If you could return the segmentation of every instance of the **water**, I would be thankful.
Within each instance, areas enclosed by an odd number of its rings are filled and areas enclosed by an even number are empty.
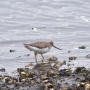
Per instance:
[[[68,57],[71,56],[75,56],[78,58],[69,63],[74,63],[74,66],[71,65],[70,67],[75,68],[78,66],[85,66],[86,68],[90,68],[89,67],[90,60],[85,58],[86,55],[90,53],[90,11],[89,13],[90,7],[90,1],[88,0],[87,1],[83,0],[36,0],[4,0],[0,2],[0,68],[5,68],[6,70],[7,71],[3,74],[10,74],[15,70],[20,67],[24,67],[27,64],[32,61],[35,62],[34,55],[34,53],[24,48],[23,43],[31,43],[37,41],[52,41],[56,44],[54,45],[64,50],[61,51],[57,49],[53,48],[48,53],[44,54],[44,57],[47,58],[51,56],[55,56],[57,57],[59,61],[61,61],[66,60],[68,64],[69,62]],[[81,50],[77,48],[81,45],[86,46],[86,48],[87,49]],[[38,61],[41,61],[42,59],[40,55],[38,55]],[[9,52],[10,48],[11,49],[15,50],[15,52]],[[67,53],[70,49],[71,53]],[[26,56],[26,54],[30,54],[30,56]]]

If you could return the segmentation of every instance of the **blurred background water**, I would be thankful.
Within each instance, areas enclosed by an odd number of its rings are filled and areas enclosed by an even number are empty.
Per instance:
[[[59,61],[61,61],[66,60],[68,64],[69,62],[68,57],[71,56],[75,56],[78,58],[69,63],[73,64],[72,63],[75,65],[73,66],[71,65],[70,67],[74,68],[78,66],[84,66],[87,68],[89,68],[90,59],[86,59],[85,56],[90,53],[90,6],[90,1],[88,0],[3,0],[1,1],[0,2],[0,68],[5,68],[7,73],[11,74],[13,71],[20,67],[24,67],[27,64],[32,61],[35,62],[34,56],[34,52],[31,52],[25,48],[24,49],[23,43],[31,43],[37,41],[52,41],[56,44],[54,45],[64,50],[61,51],[57,49],[53,48],[48,53],[44,54],[45,58],[47,58],[51,56],[55,56],[57,57]],[[82,45],[86,47],[87,48],[82,50],[78,49],[79,45],[80,47]],[[40,61],[43,59],[42,58],[39,54],[38,57],[38,61]],[[12,49],[16,51],[14,52],[10,53],[10,49]],[[69,49],[72,52],[68,53]],[[30,54],[30,56],[25,55],[27,54]],[[65,68],[66,66],[62,67]]]

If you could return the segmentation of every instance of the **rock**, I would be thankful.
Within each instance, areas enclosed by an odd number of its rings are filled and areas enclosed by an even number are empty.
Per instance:
[[[52,76],[56,75],[57,73],[50,69],[48,72],[49,75]]]
[[[2,80],[4,78],[1,74],[0,76],[0,80]]]
[[[69,67],[71,65],[75,65],[73,64],[69,64],[68,62],[67,66]]]
[[[81,79],[79,78],[75,79],[80,82],[81,82]]]
[[[74,56],[73,57],[69,57],[69,60],[74,60],[78,58]]]
[[[57,61],[57,57],[52,56],[54,57],[50,57],[46,60],[53,61]]]
[[[77,72],[75,73],[80,73],[81,71],[81,67],[77,67],[75,71]]]
[[[83,46],[79,46],[79,49],[85,49],[87,47]]]
[[[27,54],[27,56],[30,56],[30,54]]]
[[[53,84],[49,83],[48,83],[45,85],[47,89],[48,88],[51,89],[49,88],[54,88]]]
[[[89,53],[86,57],[85,55],[86,58],[90,58],[90,54]]]
[[[23,78],[26,77],[26,73],[24,72],[20,72],[20,76]]]
[[[10,52],[14,52],[15,50],[10,49]]]
[[[59,71],[59,76],[71,76],[72,72],[72,70],[68,69],[63,69]]]
[[[87,73],[85,76],[85,79],[90,82],[90,74]]]
[[[16,83],[17,81],[17,79],[15,78],[8,77],[6,78],[5,79],[5,83],[12,84],[12,83]]]
[[[33,71],[27,71],[23,72],[20,72],[20,76],[23,78],[29,77],[33,77],[34,73]]]
[[[21,82],[25,82],[26,80],[26,78],[24,78],[20,77],[19,80]]]
[[[85,90],[90,90],[90,84],[86,84],[85,86]]]
[[[30,71],[26,72],[26,77],[33,77],[34,73],[33,71]]]
[[[63,62],[60,62],[61,67],[62,65],[66,65],[66,61],[64,59]]]
[[[5,72],[5,68],[1,68],[0,70],[1,72]]]
[[[60,88],[60,90],[68,90],[68,88]],[[71,89],[70,88],[70,90],[71,90]]]
[[[85,88],[85,84],[79,83],[78,83],[76,87],[78,87],[74,90],[87,90]]]
[[[67,52],[70,53],[70,50]]]
[[[47,80],[48,78],[46,74],[45,75],[41,75],[40,79],[43,80]]]
[[[54,67],[58,69],[60,69],[58,68],[62,65],[58,64],[54,64]]]
[[[24,72],[26,70],[23,68],[18,68],[17,70],[20,74],[20,72]]]
[[[23,56],[30,56],[30,54],[26,54]]]
[[[32,28],[32,30],[36,30],[38,28]]]

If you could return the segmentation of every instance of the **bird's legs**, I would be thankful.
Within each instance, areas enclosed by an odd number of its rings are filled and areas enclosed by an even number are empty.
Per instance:
[[[36,58],[37,54],[36,52],[35,55],[35,59],[37,64],[37,56]]]
[[[31,63],[25,66],[27,67],[32,66],[32,60]],[[35,55],[35,59],[37,64],[37,56],[36,58],[37,54],[36,52]]]
[[[43,56],[42,63],[43,61],[44,57],[41,53],[42,58]]]

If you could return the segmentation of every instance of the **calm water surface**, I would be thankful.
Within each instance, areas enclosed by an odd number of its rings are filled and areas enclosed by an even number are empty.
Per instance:
[[[67,64],[69,63],[68,61],[69,61],[68,58],[70,56],[76,56],[77,58],[78,59],[71,61],[70,64],[74,63],[74,67],[72,64],[70,67],[75,68],[78,66],[84,66],[89,69],[90,65],[90,59],[86,59],[85,56],[90,53],[90,0],[43,0],[3,0],[1,1],[0,2],[0,68],[5,68],[6,70],[7,71],[3,74],[10,74],[15,70],[20,67],[24,67],[27,64],[32,61],[35,62],[34,55],[34,53],[24,48],[23,43],[31,43],[37,41],[53,41],[55,45],[56,46],[63,49],[62,51],[58,50],[59,49],[52,48],[49,53],[44,54],[45,58],[47,58],[51,56],[56,56],[60,62],[64,60],[66,60]],[[86,49],[81,50],[77,48],[81,45],[86,46]],[[41,61],[42,59],[40,55],[38,55],[38,61]],[[12,49],[16,51],[11,53],[10,54],[9,50]],[[25,56],[26,54],[30,54],[30,56]],[[71,53],[67,53],[70,49]],[[64,66],[61,68],[65,68],[68,66]]]

